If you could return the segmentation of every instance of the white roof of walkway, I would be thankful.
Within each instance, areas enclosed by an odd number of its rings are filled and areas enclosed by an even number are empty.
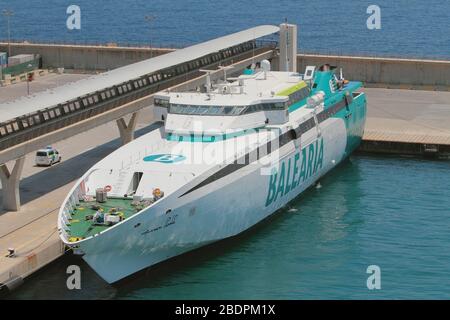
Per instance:
[[[171,66],[190,61],[215,52],[249,41],[273,34],[279,31],[279,27],[270,25],[262,25],[208,41],[146,60],[115,69],[110,71],[52,89],[45,91],[7,103],[0,104],[0,123],[5,122],[14,118],[40,110],[107,88]]]

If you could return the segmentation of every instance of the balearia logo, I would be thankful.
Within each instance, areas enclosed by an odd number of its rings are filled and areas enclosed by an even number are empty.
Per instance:
[[[166,154],[154,154],[156,155],[151,155],[144,158],[144,161],[151,162],[169,163],[173,163],[182,161],[186,159],[186,157],[182,155]]]
[[[281,162],[277,171],[275,168],[270,176],[268,193],[266,200],[266,207],[280,198],[284,196],[297,187],[303,182],[316,173],[323,166],[324,148],[323,137],[315,142],[304,148],[293,156]]]

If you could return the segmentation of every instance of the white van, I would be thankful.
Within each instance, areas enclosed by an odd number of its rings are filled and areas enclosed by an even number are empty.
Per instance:
[[[61,161],[61,157],[58,151],[55,149],[51,147],[46,147],[48,148],[38,150],[36,154],[35,161],[36,165],[39,166],[50,166],[53,164]]]

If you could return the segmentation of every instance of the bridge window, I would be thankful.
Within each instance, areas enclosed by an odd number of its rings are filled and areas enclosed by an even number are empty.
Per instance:
[[[130,91],[133,90],[132,84],[131,83],[127,83],[127,87]]]
[[[241,114],[244,111],[245,107],[239,106],[224,106],[226,107],[218,106],[191,105],[170,104],[169,111],[171,113],[178,114],[201,115],[229,115],[233,116]]]
[[[57,117],[61,116],[62,112],[61,114],[61,109],[58,107],[54,109],[54,111]]]
[[[4,126],[3,126],[1,127],[0,128],[0,136],[3,136],[7,134],[7,133]]]

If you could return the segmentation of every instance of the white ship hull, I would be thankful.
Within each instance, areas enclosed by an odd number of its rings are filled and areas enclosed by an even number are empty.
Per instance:
[[[320,125],[320,133],[314,128],[301,136],[301,142],[297,147],[293,141],[280,148],[280,160],[276,167],[280,175],[277,179],[268,175],[263,175],[259,164],[250,164],[218,180],[181,197],[177,194],[165,198],[153,206],[108,231],[80,243],[79,247],[84,253],[83,259],[108,283],[113,283],[143,269],[173,257],[216,241],[237,235],[253,226],[287,204],[315,182],[346,157],[347,133],[345,122],[339,118],[331,118]],[[308,173],[306,179],[299,178],[302,160],[306,163]],[[170,203],[171,212],[160,215],[155,213],[167,207]],[[284,166],[283,188],[280,192],[281,166]],[[294,162],[297,162],[297,173],[294,175]],[[315,150],[310,153],[310,147]]]

